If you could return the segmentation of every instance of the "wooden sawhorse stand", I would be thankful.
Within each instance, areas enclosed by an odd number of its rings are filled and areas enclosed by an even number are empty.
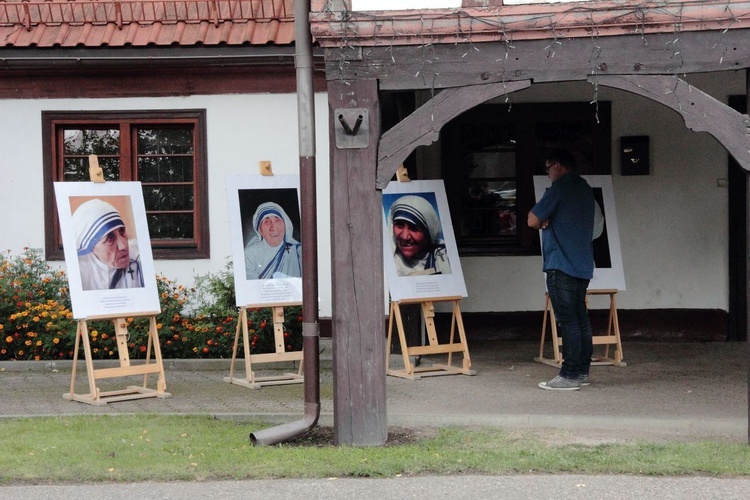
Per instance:
[[[272,314],[274,326],[275,353],[254,354],[250,353],[251,344],[249,338],[247,319],[247,310],[248,306],[240,307],[240,313],[237,325],[229,376],[222,379],[226,382],[254,389],[258,389],[264,386],[295,384],[304,382],[303,369],[303,351],[285,352],[284,331],[283,325],[284,321],[284,306],[272,306]],[[252,369],[252,363],[280,362],[278,361],[299,361],[299,368],[297,373],[286,373],[282,375],[261,377],[256,377]],[[240,331],[242,331],[244,354],[245,378],[234,377],[234,368],[237,354]]]
[[[476,371],[470,369],[471,365],[464,327],[459,306],[460,297],[448,297],[429,301],[415,300],[391,301],[387,343],[386,360],[387,374],[412,380],[432,376],[464,374],[462,375],[475,375]],[[423,346],[408,347],[399,304],[421,303],[422,313],[425,323],[429,345]],[[452,302],[452,318],[449,344],[439,344],[434,321],[435,312],[433,302]],[[390,368],[390,354],[394,317],[396,322],[404,364],[404,368],[400,370]],[[427,367],[415,367],[409,360],[410,356],[432,355],[435,354],[447,354],[447,364],[437,364]],[[452,366],[452,355],[459,352],[463,354],[462,367]],[[456,328],[458,330],[459,342],[454,342]]]
[[[168,398],[172,395],[166,392],[166,386],[165,377],[156,323],[156,318],[154,314],[143,314],[149,316],[149,324],[148,341],[145,364],[131,365],[127,343],[128,339],[127,323],[124,318],[99,317],[78,320],[72,369],[72,373],[69,393],[64,394],[62,398],[98,406],[103,406],[111,402],[139,399],[152,397],[163,398]],[[113,368],[94,369],[88,332],[87,321],[94,319],[112,319],[115,329],[120,366]],[[125,389],[101,392],[95,383],[99,379],[137,375],[143,374],[144,378],[142,386],[129,386]],[[90,394],[75,394],[75,384],[79,347],[81,338],[83,343]],[[158,374],[157,385],[156,389],[147,388],[149,374]],[[155,362],[150,362],[152,347],[154,354]]]
[[[609,365],[621,367],[628,366],[623,360],[621,339],[615,297],[619,290],[613,289],[604,289],[600,290],[587,290],[587,306],[588,304],[588,296],[597,295],[609,295],[610,299],[608,326],[606,335],[593,335],[593,346],[604,345],[604,356],[592,356],[592,365]],[[562,343],[562,338],[558,336],[556,320],[549,296],[546,293],[543,324],[539,354],[534,360],[543,363],[558,367],[562,365],[563,359],[560,347]],[[544,348],[548,317],[551,327],[551,336],[554,356],[552,359],[544,357]],[[610,345],[615,345],[614,356],[610,358]]]

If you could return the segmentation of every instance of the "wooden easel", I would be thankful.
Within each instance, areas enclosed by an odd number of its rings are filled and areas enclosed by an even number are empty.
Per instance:
[[[459,305],[460,297],[444,297],[428,301],[418,300],[391,301],[386,352],[386,360],[387,374],[413,380],[425,377],[447,375],[475,375],[476,371],[471,369],[471,363]],[[423,346],[408,347],[406,340],[400,308],[400,304],[412,304],[420,303],[429,345]],[[452,317],[449,343],[445,344],[439,344],[434,319],[435,314],[434,302],[452,302]],[[404,369],[390,369],[390,352],[393,339],[393,326],[395,318],[404,365]],[[447,364],[435,364],[425,367],[415,367],[410,361],[410,356],[434,355],[437,354],[447,354]],[[461,352],[463,356],[461,367],[452,365],[452,354]],[[459,341],[454,343],[456,328],[458,331]]]
[[[247,309],[252,306],[245,306],[240,308],[240,313],[237,325],[229,376],[222,379],[226,382],[254,389],[269,385],[280,385],[295,384],[304,382],[302,361],[303,357],[302,351],[286,352],[284,337],[284,306],[301,304],[292,304],[262,305],[257,307],[271,307],[274,326],[274,334],[275,352],[251,355],[250,351],[251,347],[247,322]],[[282,362],[283,361],[299,361],[299,367],[297,373],[286,373],[282,375],[261,377],[256,377],[252,369],[252,363]],[[242,332],[245,370],[245,378],[234,377],[234,369],[237,355],[240,332]],[[271,161],[259,161],[259,173],[264,176],[273,176]]]
[[[609,295],[610,302],[607,333],[603,335],[593,335],[593,346],[604,345],[604,356],[592,356],[592,365],[609,365],[621,367],[628,366],[623,360],[622,348],[615,296],[619,291],[615,289],[603,289],[601,290],[588,290],[586,299],[588,307],[588,296]],[[549,296],[545,293],[545,305],[539,356],[533,359],[539,362],[558,367],[562,365],[563,359],[561,350],[562,338],[558,336],[556,320]],[[548,318],[551,326],[551,336],[554,358],[544,358],[544,348]],[[610,357],[610,345],[614,345],[614,356]]]
[[[222,379],[226,382],[254,389],[258,389],[264,386],[296,384],[304,382],[302,359],[303,361],[303,351],[285,352],[284,329],[284,306],[271,306],[274,328],[275,353],[250,354],[251,345],[249,337],[247,314],[248,305],[240,308],[240,313],[237,325],[229,376]],[[299,362],[299,368],[297,373],[286,373],[281,375],[260,377],[256,377],[252,369],[252,363],[282,362],[283,361],[292,361]],[[240,332],[242,332],[244,355],[245,378],[234,377],[234,368],[237,355]]]
[[[144,312],[135,316],[149,316],[149,329],[145,364],[131,365],[128,349],[128,338],[127,323],[125,319],[108,316],[96,316],[78,320],[70,388],[69,393],[63,394],[63,398],[98,406],[102,406],[112,402],[153,397],[168,398],[172,395],[166,392],[166,384],[156,324],[156,312]],[[112,320],[115,329],[120,366],[114,368],[94,369],[87,324],[88,320]],[[130,386],[122,390],[100,392],[95,380],[133,375],[144,375],[143,386]],[[76,394],[75,383],[80,342],[83,338],[83,343],[90,394]],[[104,183],[104,177],[96,155],[89,155],[89,174],[91,182]],[[157,387],[153,389],[148,388],[148,376],[153,373],[158,374]],[[154,354],[154,362],[150,362],[152,347]]]
[[[132,365],[129,357],[127,321],[123,318],[101,317],[90,317],[78,320],[70,388],[70,392],[62,395],[64,399],[72,400],[97,406],[103,406],[111,402],[139,399],[152,397],[163,398],[168,398],[172,395],[166,392],[166,383],[156,324],[156,313],[144,313],[139,316],[149,316],[149,330],[145,364]],[[93,365],[87,322],[91,320],[110,320],[114,323],[120,367],[95,369]],[[144,375],[142,386],[129,386],[125,389],[101,392],[95,383],[99,379],[128,376]],[[75,386],[79,348],[81,339],[83,344],[90,394],[76,394]],[[158,374],[156,389],[148,388],[148,379],[150,374]],[[153,348],[154,362],[151,362],[151,352]]]

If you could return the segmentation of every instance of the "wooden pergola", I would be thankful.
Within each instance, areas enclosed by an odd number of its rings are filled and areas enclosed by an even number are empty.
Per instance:
[[[332,217],[334,380],[335,439],[338,444],[380,445],[387,439],[385,346],[383,301],[382,236],[373,226],[381,217],[380,192],[416,147],[433,143],[446,123],[465,111],[484,102],[544,82],[581,81],[624,90],[663,104],[681,115],[690,130],[708,132],[720,142],[745,171],[750,170],[750,119],[679,78],[682,74],[736,70],[750,68],[750,1],[609,2],[503,5],[501,1],[464,1],[460,10],[352,12],[350,0],[313,0],[311,19],[312,35],[324,50],[330,116]],[[395,90],[429,90],[433,97],[391,129],[381,135],[380,112],[381,92]],[[367,116],[357,134],[346,133],[338,118]]]

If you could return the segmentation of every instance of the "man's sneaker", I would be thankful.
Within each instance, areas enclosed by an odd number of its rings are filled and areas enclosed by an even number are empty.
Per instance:
[[[589,386],[590,384],[589,374],[580,374],[579,377],[579,385],[582,386]]]
[[[547,390],[558,390],[565,391],[580,390],[580,384],[578,379],[568,379],[559,375],[547,382],[541,382],[538,384],[539,388]]]

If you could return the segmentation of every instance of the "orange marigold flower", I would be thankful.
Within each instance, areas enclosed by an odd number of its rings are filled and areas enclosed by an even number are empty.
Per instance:
[[[56,338],[53,338],[52,342],[54,343],[52,344],[57,344],[61,341],[60,340],[58,337],[54,337]]]
[[[13,339],[13,337],[11,336],[7,336],[5,339],[6,343],[12,343]]]

